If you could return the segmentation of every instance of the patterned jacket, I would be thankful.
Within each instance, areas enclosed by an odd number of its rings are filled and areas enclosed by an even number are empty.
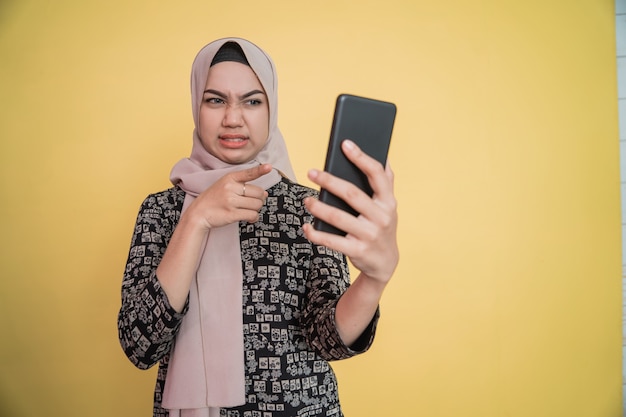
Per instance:
[[[260,212],[259,221],[254,224],[240,222],[240,238],[242,255],[243,283],[244,357],[246,374],[246,405],[220,410],[220,416],[256,417],[341,416],[336,377],[328,361],[344,359],[366,351],[372,343],[378,318],[378,312],[358,341],[348,348],[337,334],[334,317],[336,302],[349,285],[349,274],[345,256],[328,248],[314,245],[303,236],[301,225],[312,220],[303,203],[305,197],[317,195],[316,191],[284,179],[268,190],[269,196]],[[140,369],[147,369],[159,362],[159,367],[154,396],[154,416],[165,417],[168,412],[160,407],[170,350],[187,308],[179,313],[172,308],[156,277],[156,270],[180,217],[185,194],[179,187],[148,196],[142,204],[136,223],[122,285],[122,304],[118,318],[119,339],[124,351],[132,363]]]

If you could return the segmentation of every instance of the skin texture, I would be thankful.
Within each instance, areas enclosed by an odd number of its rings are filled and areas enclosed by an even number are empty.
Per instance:
[[[222,62],[211,67],[208,75],[199,115],[199,135],[204,148],[214,156],[225,162],[232,164],[239,164],[247,162],[255,158],[266,142],[269,134],[269,110],[267,98],[260,82],[249,66],[235,62]]]

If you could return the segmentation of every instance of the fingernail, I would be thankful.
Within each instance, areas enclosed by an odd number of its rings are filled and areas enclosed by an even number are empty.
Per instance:
[[[355,149],[356,147],[355,143],[352,141],[348,139],[346,139],[343,141],[343,145],[346,149],[351,150]]]

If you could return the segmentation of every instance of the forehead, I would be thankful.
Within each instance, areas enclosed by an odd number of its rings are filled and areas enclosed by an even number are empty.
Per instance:
[[[252,68],[244,64],[232,61],[224,61],[216,64],[209,68],[205,88],[209,88],[221,90],[238,91],[249,91],[252,89],[259,89],[264,90],[262,85]]]

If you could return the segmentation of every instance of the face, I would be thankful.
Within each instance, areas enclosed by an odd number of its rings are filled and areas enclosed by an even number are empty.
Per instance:
[[[210,68],[200,108],[198,133],[204,147],[208,152],[222,161],[231,164],[240,164],[248,162],[254,159],[267,141],[269,133],[269,112],[268,99],[260,82],[250,67],[240,63],[227,61],[216,64]]]

